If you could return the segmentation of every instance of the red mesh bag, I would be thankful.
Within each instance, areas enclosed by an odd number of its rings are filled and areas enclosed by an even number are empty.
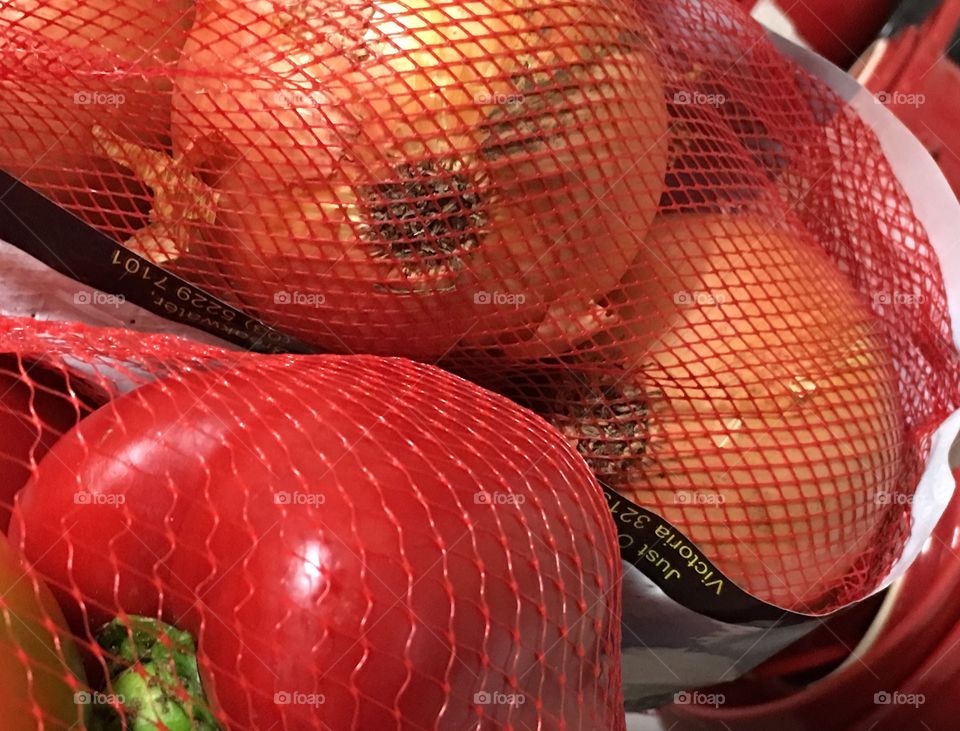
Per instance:
[[[3,140],[0,167],[36,186],[108,232],[140,227],[150,206],[149,189],[118,164],[98,152],[95,127],[151,147],[169,145],[172,73],[193,15],[191,0],[99,2],[47,2],[43,0],[17,0],[0,6],[0,136]]]
[[[592,0],[412,0],[326,3],[271,0],[204,0],[163,20],[170,33],[138,35],[144,54],[128,54],[131,44],[62,33],[67,23],[97,11],[64,2],[17,3],[2,29],[14,42],[0,56],[7,99],[81,89],[127,95],[119,104],[14,104],[0,108],[0,166],[14,171],[128,246],[320,350],[402,356],[435,362],[514,398],[553,421],[606,484],[668,518],[741,586],[761,598],[798,611],[827,611],[874,590],[899,554],[910,529],[909,507],[934,429],[957,405],[956,364],[942,278],[932,247],[875,136],[842,99],[776,51],[759,27],[731,2]],[[79,25],[110,36],[128,6],[113,0]],[[56,129],[53,147],[31,130]]]
[[[0,542],[0,582],[8,555],[21,598],[5,597],[0,639],[5,711],[22,715],[22,728],[121,727],[109,708],[117,707],[130,728],[317,728],[437,729],[624,728],[619,672],[619,556],[604,500],[585,462],[542,420],[506,400],[431,366],[367,356],[262,356],[202,347],[175,338],[51,325],[43,329],[8,320],[0,333],[4,380],[30,392],[26,405],[5,402],[0,418],[37,430],[80,418],[78,425],[50,446],[35,440],[17,459],[12,476],[25,463],[32,476],[15,500],[9,542]],[[24,582],[16,551],[27,557],[36,571]],[[52,598],[60,600],[72,638]],[[15,486],[4,480],[7,502]]]

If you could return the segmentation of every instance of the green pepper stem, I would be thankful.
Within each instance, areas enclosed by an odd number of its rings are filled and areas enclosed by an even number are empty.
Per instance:
[[[221,731],[204,693],[199,675],[194,638],[188,633],[152,618],[132,616],[125,619],[115,619],[103,627],[97,635],[98,643],[108,656],[109,695],[99,694],[93,710],[89,731],[156,731],[159,727],[172,731]]]

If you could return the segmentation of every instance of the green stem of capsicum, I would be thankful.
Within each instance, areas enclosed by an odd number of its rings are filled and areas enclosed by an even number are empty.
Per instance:
[[[125,619],[115,619],[103,627],[97,635],[98,643],[108,656],[107,670],[110,676],[110,696],[99,696],[93,709],[89,731],[155,731],[158,727],[172,731],[221,731],[222,727],[213,715],[203,690],[198,669],[194,639],[189,633],[152,618],[132,616]]]

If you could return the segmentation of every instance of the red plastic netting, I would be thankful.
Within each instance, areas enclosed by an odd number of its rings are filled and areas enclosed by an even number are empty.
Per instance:
[[[123,706],[135,727],[212,729],[204,710],[232,729],[315,729],[623,728],[619,667],[619,559],[605,501],[580,457],[543,421],[507,401],[433,367],[403,360],[358,356],[262,356],[204,348],[170,338],[53,325],[40,331],[31,323],[5,322],[0,337],[0,352],[13,353],[3,365],[2,431],[9,450],[0,459],[4,504],[8,508],[26,459],[34,475],[17,499],[8,541],[0,542],[5,625],[0,625],[0,677],[4,677],[4,711],[23,716],[23,728],[107,727],[103,707]],[[184,674],[173,675],[169,654],[181,640],[158,641],[157,619],[191,634],[198,646],[199,676],[211,707],[181,703],[178,716],[153,716],[146,688],[191,689]],[[42,576],[58,600],[76,640],[54,624],[61,615],[35,576]],[[64,430],[82,416],[79,426],[47,449],[40,430]],[[9,544],[31,561],[38,574],[23,574]],[[34,440],[19,456],[12,455],[10,435]],[[119,617],[121,623],[98,635],[103,624]],[[67,660],[77,674],[68,681]]]
[[[322,350],[409,356],[443,365],[528,405],[558,426],[603,481],[674,522],[734,579],[760,597],[791,608],[825,610],[865,595],[895,559],[909,528],[909,505],[933,430],[958,402],[957,371],[940,271],[931,246],[871,131],[838,97],[776,52],[761,30],[730,2],[590,0],[419,0],[330,2],[207,0],[191,3],[45,1],[4,3],[0,63],[0,163],[142,254]]]

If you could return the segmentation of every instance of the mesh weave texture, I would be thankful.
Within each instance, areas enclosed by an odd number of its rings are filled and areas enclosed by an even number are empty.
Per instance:
[[[514,601],[507,614],[480,617],[514,636],[502,646],[488,633],[469,640],[484,659],[480,673],[507,679],[524,651],[545,674],[534,705],[489,711],[503,725],[528,713],[546,728],[600,727],[616,672],[600,662],[612,639],[607,612],[591,598],[616,579],[607,526],[575,450],[602,481],[671,520],[732,578],[759,597],[793,609],[824,611],[864,596],[891,566],[910,528],[910,502],[935,428],[960,400],[944,287],[935,254],[874,134],[839,97],[778,53],[758,26],[731,2],[591,0],[200,0],[195,2],[17,0],[0,5],[0,165],[145,256],[326,353],[408,357],[443,367],[527,406],[558,428],[569,450],[523,412],[418,364],[328,357],[307,368],[301,361],[198,351],[184,343],[63,329],[28,346],[30,327],[10,325],[4,366],[10,399],[34,399],[32,451],[77,449],[68,469],[83,470],[97,450],[97,424],[111,422],[136,452],[113,458],[130,468],[151,448],[186,455],[176,479],[150,463],[163,518],[134,531],[133,505],[115,506],[94,549],[74,542],[65,517],[37,501],[48,531],[14,533],[53,583],[75,632],[118,610],[128,591],[154,613],[157,589],[176,599],[174,545],[182,544],[196,588],[218,584],[221,543],[242,554],[240,578],[267,571],[256,540],[273,524],[254,513],[263,485],[301,486],[330,469],[322,494],[338,498],[363,601],[341,620],[367,626],[380,612],[407,617],[387,622],[394,653],[373,680],[365,642],[342,650],[355,670],[329,701],[347,709],[377,681],[390,686],[367,711],[397,724],[414,687],[458,724],[468,705],[446,684],[459,660],[420,676],[410,640],[413,607],[432,616],[436,646],[450,648],[462,617],[449,609],[461,592],[430,555],[484,564],[461,575],[497,578],[472,589]],[[256,619],[246,609],[253,585],[239,581],[225,589],[220,623],[190,625],[221,636],[219,662],[243,682],[217,693],[238,727],[257,722],[270,689],[228,629]],[[101,377],[42,417],[40,384],[57,393],[63,370],[27,377],[23,365],[52,347],[60,363],[141,362],[126,378],[169,377],[92,415],[67,443],[54,438],[114,393]],[[546,453],[564,454],[561,467],[525,487],[526,508],[456,504],[458,474],[497,480]],[[279,602],[264,614],[253,645],[292,678],[300,667],[279,654],[297,617]],[[365,573],[362,536],[372,536],[395,567],[383,583],[408,603],[388,608]],[[388,473],[404,484],[435,479],[435,496],[353,495],[347,483],[380,484]],[[158,552],[128,587],[119,578],[136,536]],[[320,511],[309,505],[262,547],[294,539]],[[373,431],[382,444],[361,434],[376,406],[406,404]],[[211,462],[217,430],[242,426],[235,446]],[[66,495],[116,475],[58,476]],[[566,631],[559,658],[547,657],[542,625]],[[20,475],[68,468],[36,455],[21,461]],[[368,445],[370,453],[331,463],[349,435]],[[77,587],[73,574],[97,559],[96,587]],[[427,600],[412,591],[412,576],[434,572]],[[581,659],[576,681],[564,671],[572,653]],[[166,426],[184,443],[155,442]],[[533,535],[567,543],[528,547]],[[469,538],[453,551],[450,526]],[[432,387],[404,389],[428,372]],[[211,442],[190,442],[196,424]]]
[[[88,684],[73,680],[81,701],[60,710],[27,691],[10,702],[19,713],[44,715],[45,728],[71,728],[92,709],[82,695],[123,698],[129,687],[105,678],[118,658],[96,644],[98,629],[116,616],[134,628],[130,615],[160,619],[192,634],[198,644],[200,676],[220,721],[231,729],[432,729],[623,728],[619,668],[619,558],[604,499],[585,462],[542,420],[502,398],[428,365],[371,356],[261,356],[197,346],[175,339],[53,325],[43,331],[8,321],[0,338],[3,352],[15,352],[2,375],[31,391],[30,409],[5,401],[0,417],[30,434],[85,418],[47,451],[40,442],[19,458],[41,459],[13,507],[9,544],[28,559],[59,601],[75,641],[51,630],[52,597],[35,585],[24,600],[6,604],[3,617],[45,628],[0,632],[9,673],[33,691],[50,691],[48,683],[20,679],[23,666],[57,669],[78,647],[86,664]],[[56,652],[29,650],[29,640],[62,638]],[[9,492],[7,465],[22,467],[11,456],[0,463]]]

